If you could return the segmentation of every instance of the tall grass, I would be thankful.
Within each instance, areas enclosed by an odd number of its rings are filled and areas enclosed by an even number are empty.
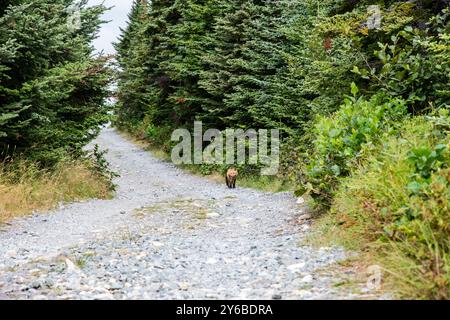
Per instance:
[[[26,215],[36,211],[44,211],[56,207],[59,203],[76,201],[93,198],[108,198],[111,194],[110,182],[92,171],[89,164],[85,161],[66,161],[62,162],[52,169],[42,169],[32,162],[25,160],[19,160],[12,163],[6,164],[0,164],[0,222],[5,222],[14,218]]]
[[[356,168],[350,177],[344,180],[336,195],[331,211],[318,222],[315,237],[321,242],[342,244],[351,249],[358,250],[369,263],[382,265],[385,272],[385,288],[397,293],[398,297],[420,299],[450,299],[450,170],[448,160],[437,167],[429,179],[424,182],[423,190],[416,195],[408,187],[415,178],[416,169],[408,157],[410,151],[416,147],[432,150],[436,144],[444,142],[434,137],[432,133],[435,129],[432,124],[419,117],[404,124],[400,136],[390,137],[372,153],[360,167]]]

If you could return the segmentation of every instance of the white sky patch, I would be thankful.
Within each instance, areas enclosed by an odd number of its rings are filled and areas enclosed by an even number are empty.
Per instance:
[[[98,52],[102,51],[106,54],[114,54],[115,52],[113,47],[113,43],[116,42],[120,34],[120,28],[124,28],[126,26],[128,19],[128,13],[130,12],[133,0],[89,0],[89,5],[98,5],[103,3],[107,7],[113,7],[111,10],[107,11],[103,17],[103,19],[111,22],[103,25],[98,38],[94,41],[94,45]]]

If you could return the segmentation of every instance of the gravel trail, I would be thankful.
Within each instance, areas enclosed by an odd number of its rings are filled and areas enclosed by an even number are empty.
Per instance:
[[[296,204],[296,199],[289,193],[273,194],[240,188],[231,191],[222,185],[184,173],[174,166],[156,159],[152,155],[127,141],[112,129],[105,129],[95,142],[103,149],[108,149],[107,159],[120,177],[116,179],[118,189],[114,200],[95,200],[64,206],[51,212],[14,221],[0,230],[0,299],[245,299],[350,299],[358,297],[335,285],[342,280],[329,267],[345,257],[343,250],[327,248],[315,249],[300,245],[301,238],[309,231],[308,221],[300,219],[307,209]]]

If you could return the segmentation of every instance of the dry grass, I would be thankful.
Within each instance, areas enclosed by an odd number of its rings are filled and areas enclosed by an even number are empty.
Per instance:
[[[108,182],[103,178],[98,176],[89,169],[86,163],[80,162],[68,162],[62,163],[51,171],[39,169],[32,163],[25,161],[21,161],[13,165],[4,166],[0,164],[0,222],[5,222],[14,218],[26,215],[36,211],[45,211],[56,207],[59,203],[77,201],[93,198],[107,198],[111,196]]]

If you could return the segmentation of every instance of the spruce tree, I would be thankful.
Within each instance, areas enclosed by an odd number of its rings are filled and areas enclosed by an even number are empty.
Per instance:
[[[176,115],[173,108],[168,99],[172,92],[172,80],[167,72],[164,62],[174,55],[174,47],[168,34],[168,28],[172,25],[176,24],[180,17],[177,8],[177,2],[162,0],[156,0],[149,3],[145,1],[136,1],[133,7],[128,28],[123,31],[122,37],[116,47],[118,51],[119,63],[121,69],[119,85],[119,124],[126,125],[136,128],[146,118],[146,123],[149,122],[157,126],[162,126],[176,122]]]
[[[145,27],[144,32],[147,37],[147,47],[151,54],[147,56],[145,67],[146,69],[146,77],[151,80],[151,84],[149,88],[148,96],[150,100],[150,107],[147,119],[157,126],[175,126],[180,123],[174,105],[169,98],[174,92],[174,79],[170,76],[165,62],[174,58],[177,54],[177,44],[173,43],[169,30],[181,22],[181,16],[180,9],[186,1],[157,0],[152,2],[149,20]]]
[[[224,103],[230,110],[234,110],[230,118],[232,122],[242,127],[265,128],[272,128],[279,127],[284,117],[283,106],[275,106],[269,110],[270,103],[274,100],[270,91],[270,80],[287,65],[280,52],[280,47],[285,39],[278,29],[281,22],[282,6],[277,2],[261,1],[250,1],[245,4],[249,17],[242,29],[245,35],[245,42],[242,47],[240,56],[230,62],[231,69],[240,69],[239,73],[234,73],[230,79],[233,86],[233,91],[225,96]]]
[[[5,156],[7,150],[25,154],[45,165],[51,165],[67,155],[79,155],[82,147],[98,133],[100,125],[106,121],[107,109],[104,102],[109,93],[107,89],[110,78],[106,57],[93,57],[93,48],[91,44],[102,22],[99,16],[107,9],[102,6],[86,8],[87,1],[82,2],[80,27],[73,28],[68,22],[69,14],[66,7],[76,2],[63,0],[13,0],[0,16],[0,148]]]
[[[245,31],[251,20],[250,1],[244,0],[236,0],[228,1],[222,0],[217,3],[220,13],[215,22],[214,31],[208,39],[214,47],[205,53],[203,57],[205,64],[201,74],[200,86],[210,94],[212,98],[208,104],[204,106],[205,113],[202,115],[202,119],[210,126],[222,129],[233,125],[234,115],[237,111],[235,106],[223,103],[226,98],[235,92],[235,87],[236,81],[244,71],[244,67],[238,63],[243,56],[243,49],[248,40]]]
[[[148,17],[148,4],[146,0],[135,0],[129,15],[129,21],[127,27],[123,29],[119,41],[115,46],[117,53],[116,59],[119,67],[118,88],[118,104],[116,108],[118,115],[118,125],[128,128],[132,128],[140,124],[148,110],[148,105],[146,97],[149,84],[145,77],[144,65],[146,62],[147,56],[150,52],[145,48],[146,39],[144,38],[143,27]]]
[[[171,58],[163,61],[164,68],[171,79],[173,90],[172,94],[168,97],[168,102],[173,106],[178,123],[189,126],[193,124],[194,120],[199,119],[204,111],[204,106],[208,105],[212,99],[207,90],[199,86],[200,75],[205,66],[203,59],[203,55],[205,51],[209,51],[215,49],[208,37],[212,34],[215,20],[218,13],[217,0],[187,0],[185,1],[177,1],[175,4],[181,16],[179,23],[173,25],[168,28],[168,40],[173,51]]]
[[[276,3],[280,10],[278,18],[275,22],[268,16],[271,33],[275,34],[272,55],[278,63],[276,73],[268,77],[263,90],[259,96],[259,100],[253,113],[255,118],[259,120],[265,126],[280,128],[287,136],[301,135],[307,130],[306,126],[315,115],[310,108],[309,100],[318,94],[305,85],[305,56],[309,45],[308,34],[312,27],[312,22],[315,15],[303,0],[281,0]]]

